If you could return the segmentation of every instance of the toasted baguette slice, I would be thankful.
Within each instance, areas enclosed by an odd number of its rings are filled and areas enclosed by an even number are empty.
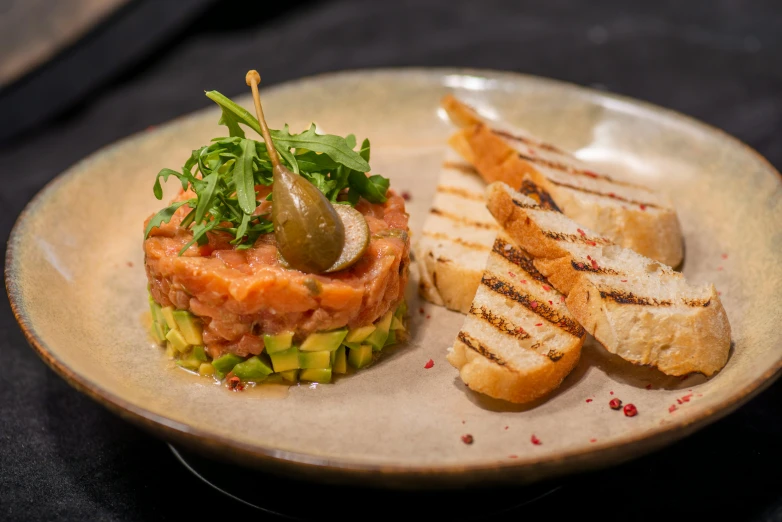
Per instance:
[[[533,265],[531,258],[513,243],[508,236],[501,231],[493,245],[481,282],[464,323],[447,358],[459,370],[462,380],[473,390],[496,398],[518,403],[525,403],[544,396],[557,388],[578,362],[585,332],[565,307],[563,295],[556,291]]]
[[[487,207],[509,235],[535,259],[534,264],[558,290],[567,295],[566,305],[573,315],[608,351],[634,363],[655,366],[666,374],[679,375],[697,372],[710,376],[723,367],[727,360],[730,346],[730,326],[724,309],[713,285],[692,285],[670,267],[614,244],[609,238],[578,224],[548,204],[547,193],[528,180],[522,187],[529,197],[500,182],[491,184],[487,190]]]
[[[528,174],[534,182],[549,193],[568,217],[610,238],[618,244],[671,266],[678,266],[684,257],[681,231],[675,210],[666,197],[641,185],[618,180],[601,173],[593,166],[552,145],[543,142],[524,131],[486,123],[470,108],[450,95],[441,102],[454,123],[463,128],[450,139],[450,145],[478,170],[487,182],[502,181],[517,189]]]
[[[425,222],[421,236],[415,247],[415,255],[420,274],[419,289],[422,296],[429,301],[463,313],[467,313],[483,274],[487,258],[499,228],[485,205],[485,183],[473,168],[450,150],[445,157],[432,206]]]

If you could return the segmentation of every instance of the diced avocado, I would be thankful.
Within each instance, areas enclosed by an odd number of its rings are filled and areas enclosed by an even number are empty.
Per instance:
[[[350,349],[348,356],[348,361],[350,365],[358,369],[368,365],[372,360],[372,355],[373,347],[370,345],[362,345],[357,349]]]
[[[391,330],[386,340],[384,347],[396,344],[397,341],[396,330]]]
[[[298,378],[299,370],[292,370],[284,371],[279,373],[285,381],[292,383],[298,382]]]
[[[392,319],[393,319],[393,312],[389,310],[383,317],[383,318],[376,323],[376,330],[364,341],[372,346],[377,350],[382,349],[388,336],[389,331]]]
[[[376,328],[373,324],[361,327],[350,330],[345,339],[346,342],[355,343],[360,343],[365,340],[368,336],[374,332]]]
[[[326,351],[335,351],[341,344],[345,338],[348,332],[346,329],[333,330],[335,331],[315,333],[310,334],[300,346],[300,350],[305,352]]]
[[[171,329],[166,336],[166,338],[172,345],[176,350],[182,353],[187,352],[190,348],[190,344],[186,341],[181,333],[177,330]]]
[[[207,362],[207,358],[204,347],[203,345],[197,345],[192,347],[192,356],[196,359],[201,362]]]
[[[236,365],[244,360],[243,358],[236,355],[228,353],[214,359],[212,363],[216,371],[225,374],[229,373]]]
[[[274,373],[270,375],[263,381],[264,383],[265,384],[279,384],[283,382],[283,377],[278,373]]]
[[[330,368],[330,351],[318,351],[316,352],[301,352],[299,355],[299,360],[300,368],[305,369],[321,369]]]
[[[274,371],[257,356],[252,356],[242,362],[235,365],[232,370],[235,375],[244,381],[259,381],[264,380]]]
[[[391,321],[390,330],[405,330],[405,327],[401,319],[400,319],[395,316],[394,316]]]
[[[401,320],[402,319],[406,316],[408,311],[408,307],[406,301],[403,300],[399,305],[395,311],[394,316]]]
[[[275,372],[283,372],[298,369],[299,367],[299,350],[295,345],[290,348],[282,352],[273,353],[269,355]]]
[[[200,369],[201,362],[194,358],[191,353],[183,358],[176,361],[176,364],[181,367],[185,368],[189,370],[196,371]]]
[[[334,354],[335,354],[334,360],[332,362],[332,369],[334,373],[344,374],[347,370],[347,359],[346,350],[345,346],[340,346]]]
[[[162,330],[161,326],[157,322],[153,321],[150,326],[150,334],[154,341],[159,345],[163,345],[166,341],[165,335]]]
[[[323,369],[303,369],[300,374],[300,379],[304,381],[316,382],[321,383],[331,383],[332,371],[330,368],[325,368]],[[318,353],[316,352],[309,352],[312,353]]]
[[[176,329],[177,325],[174,316],[174,308],[170,306],[161,308],[161,315],[163,316],[164,320],[167,325],[169,329]]]
[[[361,344],[362,343],[356,342],[343,342],[343,345],[348,348],[352,349],[356,349],[360,348]]]
[[[165,320],[161,311],[162,307],[149,295],[149,302],[150,310],[153,322],[162,323],[160,324],[165,324]]]
[[[264,335],[264,344],[267,355],[287,350],[290,348],[292,344],[293,332],[285,332],[274,335]]]
[[[189,312],[184,310],[177,310],[172,313],[178,329],[189,344],[195,345],[199,345],[203,344],[202,333],[202,327],[199,320]]]
[[[176,356],[177,352],[177,351],[170,342],[166,342],[166,349],[165,354],[167,358],[172,359]]]
[[[215,370],[212,364],[206,362],[202,362],[198,369],[198,373],[202,376],[211,376],[215,375]]]

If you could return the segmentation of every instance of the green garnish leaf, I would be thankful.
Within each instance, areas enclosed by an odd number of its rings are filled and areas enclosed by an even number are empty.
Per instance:
[[[253,164],[257,156],[257,151],[255,143],[253,141],[245,139],[241,143],[242,154],[237,160],[233,170],[233,176],[238,202],[245,215],[250,215],[256,210],[256,200],[255,187],[253,173]]]
[[[346,139],[335,135],[320,135],[316,133],[314,124],[307,130],[299,134],[294,135],[290,134],[287,123],[283,130],[270,131],[272,138],[276,144],[289,148],[304,148],[316,152],[325,153],[333,160],[359,172],[368,172],[370,168],[369,164],[354,150],[355,144],[355,137],[353,141],[353,147],[350,146]]]
[[[208,233],[230,234],[236,249],[251,248],[261,235],[272,233],[274,229],[268,214],[256,216],[258,196],[255,186],[271,186],[273,177],[271,160],[264,142],[247,138],[241,124],[261,134],[258,121],[245,109],[215,90],[205,94],[222,109],[221,117],[218,123],[228,128],[229,136],[212,139],[210,144],[192,151],[180,172],[170,169],[162,169],[158,174],[153,187],[155,197],[162,200],[163,192],[160,180],[166,181],[172,176],[178,177],[184,191],[191,190],[197,195],[193,199],[176,202],[160,211],[151,219],[145,232],[146,239],[151,229],[169,221],[179,207],[187,203],[191,209],[179,225],[193,232],[193,238],[180,250],[180,255],[195,243],[202,245],[208,242]],[[370,143],[366,138],[356,152],[357,138],[352,134],[345,137],[317,133],[313,124],[300,134],[292,134],[287,125],[281,130],[270,130],[273,144],[283,162],[294,172],[310,181],[334,203],[356,205],[361,197],[373,203],[385,203],[389,180],[379,175],[366,176],[369,171]],[[264,199],[271,202],[271,192]]]
[[[170,221],[177,209],[188,202],[186,201],[177,201],[155,214],[148,224],[145,231],[145,239],[149,237],[149,234],[153,228],[158,227],[162,224]]]

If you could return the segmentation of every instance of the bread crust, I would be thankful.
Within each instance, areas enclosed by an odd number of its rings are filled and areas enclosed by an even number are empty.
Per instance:
[[[448,361],[459,370],[460,377],[471,390],[496,398],[515,403],[527,403],[546,396],[560,386],[565,377],[574,369],[580,358],[580,346],[584,343],[582,338],[577,349],[568,350],[556,363],[548,362],[541,367],[528,372],[511,370],[490,360],[457,339],[447,357]]]
[[[683,257],[683,248],[681,232],[676,212],[670,208],[659,208],[654,211],[611,205],[602,205],[576,197],[575,192],[554,183],[531,163],[525,160],[499,135],[483,124],[479,124],[457,132],[458,137],[452,137],[450,142],[469,145],[471,152],[461,154],[471,158],[475,167],[488,183],[501,181],[515,188],[519,187],[525,177],[530,177],[533,182],[549,193],[565,215],[601,234],[609,237],[619,245],[671,266],[679,266]]]
[[[703,304],[684,307],[657,306],[618,301],[604,295],[587,272],[576,270],[573,256],[539,226],[526,208],[515,203],[508,191],[513,189],[501,183],[492,183],[487,190],[488,208],[508,234],[525,250],[535,258],[535,266],[557,289],[567,295],[566,304],[573,315],[589,333],[609,351],[633,363],[654,366],[669,375],[685,375],[692,372],[700,372],[709,377],[726,365],[730,348],[730,327],[725,310],[713,285],[710,286],[708,299]],[[584,227],[586,234],[594,233]]]

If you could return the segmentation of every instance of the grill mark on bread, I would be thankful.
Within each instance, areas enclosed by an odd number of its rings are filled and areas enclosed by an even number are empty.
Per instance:
[[[711,304],[711,299],[686,298],[682,298],[682,300],[687,306],[696,307],[707,307]]]
[[[469,165],[470,164],[449,161],[445,161],[442,165],[443,168],[452,170],[456,170],[464,173],[478,176],[479,174],[476,169]]]
[[[548,181],[553,184],[562,187],[572,190],[603,197],[612,199],[640,207],[661,208],[658,204],[643,201],[639,201],[623,197],[611,192],[603,192],[561,182],[549,178]]]
[[[438,185],[435,192],[454,195],[464,199],[483,202],[486,198],[481,194],[476,193],[463,188],[445,185]]]
[[[596,273],[594,274],[609,275],[620,276],[625,274],[612,269],[593,264],[571,260],[571,265],[574,270],[578,271]]]
[[[477,250],[486,251],[490,250],[490,247],[484,244],[466,241],[460,238],[456,238],[440,232],[432,232],[424,231],[422,234],[423,236],[438,240],[442,240],[454,243],[467,248]]]
[[[471,220],[462,216],[433,207],[430,209],[430,213],[465,225],[488,230],[498,230],[499,226],[493,223],[488,223]]]
[[[505,318],[495,314],[485,306],[477,308],[472,304],[468,313],[480,319],[489,324],[502,333],[516,338],[520,340],[529,338],[531,336],[521,327],[515,326]]]
[[[593,246],[601,245],[604,246],[612,245],[614,243],[609,239],[598,236],[592,237],[584,235],[570,234],[546,230],[540,230],[547,237],[558,241],[570,243],[581,243]]]
[[[549,193],[541,188],[530,179],[523,179],[522,186],[518,189],[521,193],[537,202],[542,209],[555,211],[561,213],[561,209],[557,205]]]
[[[576,337],[580,337],[584,335],[584,329],[574,320],[568,317],[560,315],[559,312],[552,307],[547,305],[543,300],[539,301],[526,294],[522,294],[509,283],[493,276],[484,275],[480,283],[494,292],[520,304],[532,312]]]
[[[474,351],[501,366],[507,367],[509,370],[516,371],[512,368],[506,366],[506,362],[500,357],[492,352],[481,344],[478,340],[471,336],[467,333],[460,331],[457,337],[461,342]]]
[[[562,163],[534,156],[530,156],[519,152],[518,155],[520,158],[533,164],[539,165],[570,174],[584,176],[596,179],[600,179],[617,185],[630,187],[643,190],[647,192],[651,190],[646,187],[628,182],[616,180],[604,174],[599,174],[590,170],[578,168]]]
[[[655,298],[639,296],[637,296],[631,292],[627,292],[613,289],[615,290],[600,290],[600,296],[604,299],[610,299],[621,304],[627,304],[649,306],[656,306],[660,307],[665,306],[670,306],[674,303],[669,300],[659,300]]]
[[[560,351],[554,349],[550,349],[547,353],[546,355],[552,362],[556,362],[564,356],[564,353]]]
[[[558,153],[558,154],[572,157],[572,155],[548,143],[542,142],[529,138],[513,134],[507,131],[502,130],[490,129],[496,134],[502,137],[528,145],[532,145],[542,149]]]
[[[522,251],[498,237],[493,246],[492,251],[523,270],[531,277],[536,280],[545,284],[549,284],[547,280],[534,266],[532,260]]]

